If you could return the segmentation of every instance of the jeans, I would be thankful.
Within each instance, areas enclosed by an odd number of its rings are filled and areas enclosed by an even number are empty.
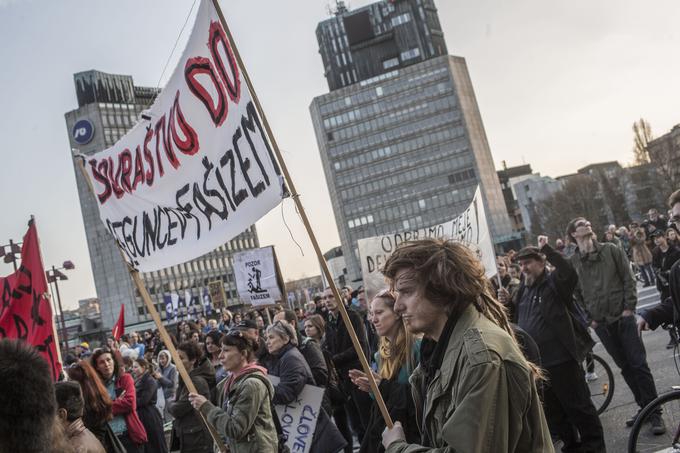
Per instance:
[[[657,393],[653,377],[646,360],[646,350],[638,333],[635,316],[625,316],[610,324],[598,324],[595,330],[603,345],[621,371],[623,378],[632,392],[636,402],[640,408],[644,408],[647,404],[657,397]]]
[[[544,390],[544,399],[545,415],[551,431],[557,433],[564,443],[563,452],[594,453],[605,453],[606,451],[602,426],[596,410],[591,400],[589,388],[584,378],[584,371],[581,364],[572,359],[566,362],[546,368],[548,380]]]
[[[650,286],[654,284],[655,282],[655,278],[652,266],[651,264],[640,265],[640,271],[644,281],[644,286]]]

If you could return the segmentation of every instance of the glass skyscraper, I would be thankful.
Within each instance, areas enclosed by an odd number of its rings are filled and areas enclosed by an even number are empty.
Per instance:
[[[335,215],[350,282],[361,279],[357,239],[432,226],[452,219],[470,203],[477,185],[481,187],[492,234],[496,243],[511,241],[514,237],[465,60],[460,57],[448,56],[432,0],[403,0],[399,1],[381,1],[353,11],[340,8],[335,16],[318,25],[317,34],[326,76],[331,92],[315,98],[310,107],[319,149]],[[342,62],[351,62],[351,67],[336,66],[338,53]]]

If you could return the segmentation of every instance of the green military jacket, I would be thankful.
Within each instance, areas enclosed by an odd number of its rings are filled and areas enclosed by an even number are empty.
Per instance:
[[[587,312],[590,319],[600,323],[605,322],[609,324],[618,320],[624,309],[635,310],[637,302],[637,293],[635,281],[628,258],[621,249],[610,243],[599,243],[594,240],[594,251],[583,255],[577,248],[571,259],[573,265],[579,276],[579,283],[574,293],[575,299]]]
[[[533,376],[528,364],[517,345],[505,331],[470,306],[463,313],[454,326],[441,366],[428,386],[426,395],[421,395],[425,374],[424,369],[419,365],[410,378],[414,398],[416,405],[421,433],[429,438],[433,447],[409,444],[404,441],[392,442],[386,453],[454,452],[459,453],[555,453]]]
[[[224,401],[224,387],[228,378],[223,379],[217,386],[217,400],[218,408],[209,402],[204,403],[200,409],[207,419],[216,429],[220,435],[226,438],[226,444],[229,448],[229,453],[273,453],[278,451],[278,438],[271,412],[270,398],[273,393],[273,386],[261,372],[258,371],[240,376],[232,385],[228,397],[228,404],[226,410],[221,409]]]

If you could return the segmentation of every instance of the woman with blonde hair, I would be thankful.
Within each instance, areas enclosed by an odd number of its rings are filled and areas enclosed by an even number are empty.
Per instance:
[[[373,357],[378,365],[378,372],[373,374],[389,413],[393,419],[402,421],[407,442],[415,442],[420,439],[418,431],[414,401],[410,393],[408,378],[418,364],[419,356],[420,340],[405,328],[402,317],[394,311],[396,297],[391,290],[382,290],[372,299],[369,309],[369,319],[380,338],[378,350]],[[371,409],[371,414],[366,433],[362,442],[360,451],[364,453],[383,452],[384,448],[381,444],[381,434],[386,426],[378,407],[374,404]],[[349,373],[353,383],[360,389],[366,392],[371,392],[366,374],[360,370],[352,369]]]

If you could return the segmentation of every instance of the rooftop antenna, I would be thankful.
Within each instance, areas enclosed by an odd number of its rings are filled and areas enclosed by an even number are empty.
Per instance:
[[[344,0],[336,0],[336,5],[335,14],[336,16],[341,15],[346,12],[348,11],[348,6],[346,5]]]

